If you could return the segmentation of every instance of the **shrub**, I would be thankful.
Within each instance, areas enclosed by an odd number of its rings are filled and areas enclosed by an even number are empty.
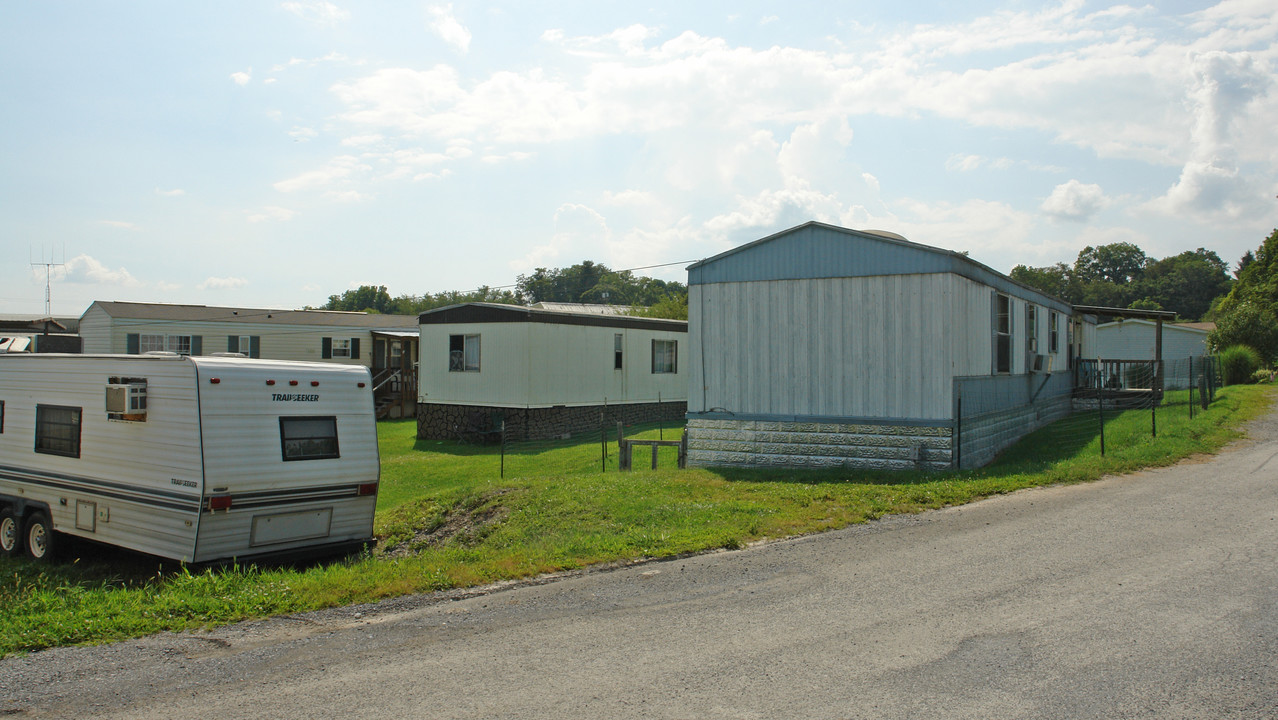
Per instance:
[[[1268,384],[1271,380],[1273,373],[1272,371],[1265,369],[1259,369],[1254,372],[1250,381],[1253,384],[1263,383]]]
[[[1252,376],[1261,365],[1261,358],[1255,350],[1248,346],[1239,344],[1224,349],[1220,354],[1220,365],[1225,385],[1244,384],[1252,382]]]

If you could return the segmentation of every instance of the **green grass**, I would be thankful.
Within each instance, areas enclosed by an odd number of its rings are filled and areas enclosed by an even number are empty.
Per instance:
[[[1233,386],[1222,391],[1211,408],[1190,420],[1185,396],[1172,393],[1158,415],[1158,438],[1151,438],[1149,411],[1109,412],[1105,429],[1106,455],[1101,458],[1095,414],[1075,415],[1027,437],[985,469],[945,473],[704,469],[676,470],[672,451],[663,451],[660,470],[647,470],[647,454],[635,458],[636,472],[616,472],[616,441],[610,444],[604,473],[599,438],[544,444],[515,444],[506,455],[504,480],[498,448],[415,440],[413,420],[379,423],[382,477],[375,531],[382,540],[376,552],[335,562],[279,567],[235,567],[197,571],[82,543],[74,545],[80,559],[45,568],[21,560],[0,559],[0,655],[63,645],[104,642],[167,630],[180,630],[529,576],[594,564],[741,546],[752,541],[822,531],[891,514],[918,512],[1039,485],[1088,481],[1110,474],[1172,463],[1194,454],[1213,452],[1238,436],[1237,427],[1267,409],[1274,395],[1268,386]],[[677,430],[665,429],[667,440],[677,436]],[[656,438],[655,427],[642,436]]]

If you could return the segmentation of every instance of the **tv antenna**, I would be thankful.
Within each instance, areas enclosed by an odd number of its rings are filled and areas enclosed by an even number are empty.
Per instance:
[[[46,273],[45,303],[44,310],[45,317],[52,317],[51,306],[51,279],[52,269],[56,267],[60,268],[65,267],[65,262],[53,262],[53,252],[51,248],[47,262],[45,259],[43,246],[42,245],[41,262],[31,261],[31,267],[37,267],[44,266]],[[62,253],[63,260],[65,258],[65,246]]]

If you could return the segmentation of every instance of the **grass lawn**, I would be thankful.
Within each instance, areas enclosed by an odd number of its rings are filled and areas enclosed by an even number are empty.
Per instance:
[[[615,438],[603,473],[601,439],[513,446],[506,455],[504,480],[498,448],[416,440],[414,420],[379,423],[382,476],[375,530],[381,541],[376,552],[342,561],[283,567],[234,567],[199,571],[77,542],[78,558],[47,568],[19,559],[0,559],[0,655],[63,645],[104,642],[166,630],[178,630],[529,576],[594,564],[741,546],[752,541],[821,531],[896,513],[914,513],[1032,486],[1093,480],[1109,474],[1172,463],[1194,454],[1216,451],[1238,435],[1237,427],[1268,409],[1274,395],[1271,386],[1232,386],[1221,391],[1212,407],[1189,420],[1186,393],[1171,393],[1157,415],[1157,438],[1152,438],[1150,412],[1134,410],[1106,416],[1104,458],[1094,414],[1072,416],[1028,436],[988,467],[973,471],[932,473],[913,472],[675,469],[673,455],[662,455],[659,469],[617,473]],[[667,439],[677,438],[677,430],[663,428]],[[655,426],[641,436],[656,438]]]

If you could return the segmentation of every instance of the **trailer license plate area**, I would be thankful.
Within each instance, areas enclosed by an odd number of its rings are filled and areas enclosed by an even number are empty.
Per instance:
[[[250,541],[250,546],[259,546],[326,537],[330,534],[332,507],[319,509],[267,515],[258,515],[253,517]]]

